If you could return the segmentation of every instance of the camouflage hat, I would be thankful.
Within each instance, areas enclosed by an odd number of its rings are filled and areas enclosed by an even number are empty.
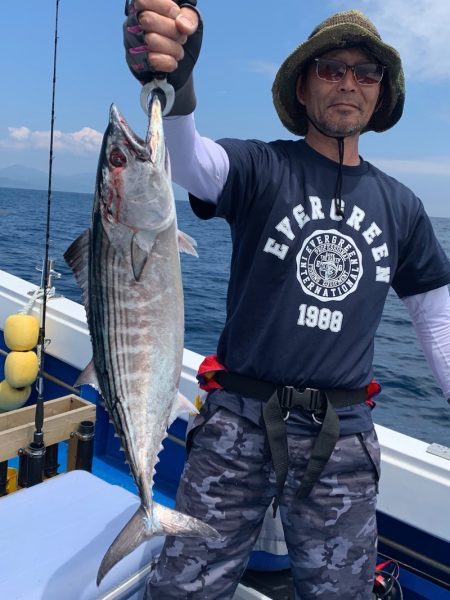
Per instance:
[[[372,54],[374,58],[386,67],[382,82],[383,88],[382,104],[374,114],[364,130],[380,132],[389,129],[399,120],[402,114],[405,96],[404,76],[399,53],[392,47],[383,42],[377,30],[372,23],[361,11],[349,10],[329,17],[314,29],[306,42],[297,47],[285,60],[278,71],[272,87],[273,101],[278,114],[285,127],[293,133],[302,136],[306,134],[308,127],[308,122],[305,107],[297,100],[296,91],[297,80],[303,69],[314,59],[331,50],[353,46],[362,47]]]

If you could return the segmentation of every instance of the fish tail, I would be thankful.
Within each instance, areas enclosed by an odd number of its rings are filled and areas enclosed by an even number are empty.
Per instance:
[[[154,503],[153,508],[153,515],[154,519],[159,525],[159,533],[176,536],[184,536],[201,537],[217,539],[221,538],[220,534],[211,526],[196,518],[185,514],[160,504]]]
[[[154,502],[151,514],[141,505],[133,516],[117,536],[107,551],[100,565],[97,576],[97,587],[107,573],[123,558],[134,550],[144,541],[156,535],[168,535],[213,538],[217,539],[221,537],[214,528],[199,520]]]
[[[135,549],[146,539],[147,531],[146,522],[148,518],[147,513],[142,505],[141,505],[136,512],[117,536],[105,554],[100,565],[97,576],[97,587],[102,580],[115,564]]]

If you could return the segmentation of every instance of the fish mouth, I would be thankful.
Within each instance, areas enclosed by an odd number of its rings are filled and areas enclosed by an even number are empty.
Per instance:
[[[123,136],[131,151],[135,154],[136,158],[145,161],[149,161],[156,165],[164,164],[165,154],[165,146],[162,119],[162,112],[161,103],[157,94],[154,94],[150,102],[149,115],[149,123],[145,141],[133,131],[125,118],[121,113],[115,104],[111,104],[109,120],[110,129],[117,132]]]
[[[113,136],[115,132],[117,138],[123,137],[134,154],[143,160],[149,160],[149,151],[146,142],[135,133],[130,127],[128,123],[115,104],[112,104],[110,109],[109,122],[109,129]]]

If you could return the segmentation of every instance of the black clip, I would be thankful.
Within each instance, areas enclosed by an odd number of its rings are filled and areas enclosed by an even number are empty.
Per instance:
[[[310,410],[314,412],[323,410],[323,393],[320,389],[308,388],[304,391],[308,391],[310,395]]]
[[[279,399],[280,407],[288,411],[292,408],[293,396],[295,388],[291,386],[283,386],[280,391],[279,395]]]

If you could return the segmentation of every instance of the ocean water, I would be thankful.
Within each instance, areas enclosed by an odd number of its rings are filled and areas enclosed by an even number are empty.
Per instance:
[[[376,422],[427,442],[436,442],[450,446],[450,408],[436,383],[417,342],[408,314],[395,294],[390,292],[377,335],[374,365],[376,377],[384,390],[378,398],[374,416]],[[203,354],[214,353],[225,315],[225,305],[231,247],[227,224],[218,218],[204,223],[194,217],[186,201],[177,201],[177,210],[179,228],[197,240],[199,259],[182,254],[182,265],[186,316],[185,347]],[[45,228],[47,205],[47,192],[16,189],[0,188],[0,268],[39,285],[41,276],[37,269],[41,268],[45,250]],[[64,262],[63,253],[73,240],[89,226],[93,198],[88,194],[53,192],[51,208],[50,255],[61,278],[55,281],[57,293],[79,302],[80,293],[72,275]],[[435,231],[446,252],[450,257],[450,219],[432,218]]]

